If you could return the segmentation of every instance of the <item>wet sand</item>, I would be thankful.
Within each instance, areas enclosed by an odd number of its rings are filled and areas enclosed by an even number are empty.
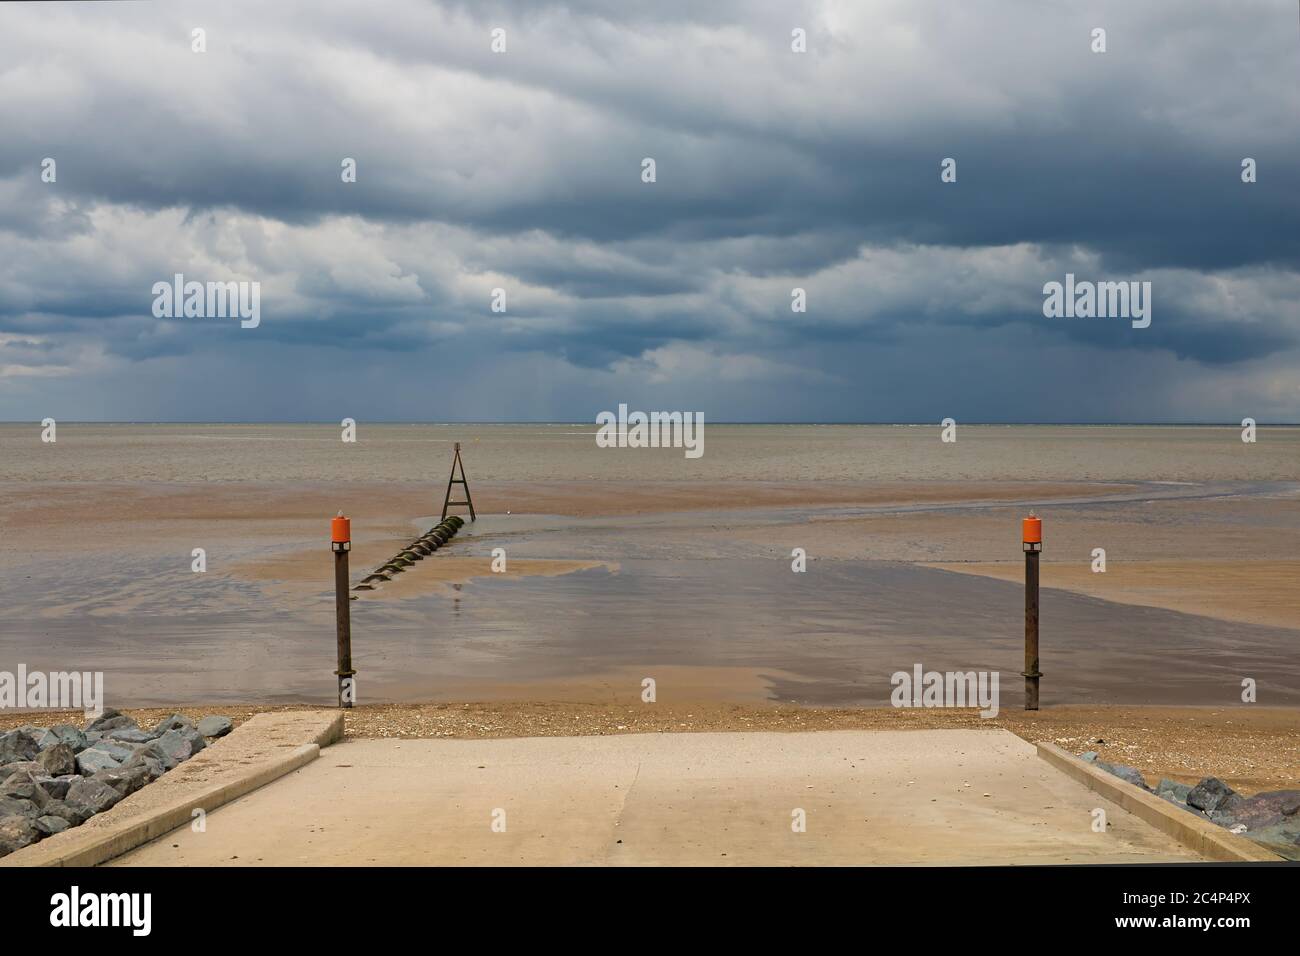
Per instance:
[[[1186,562],[1137,561],[1124,563],[1108,563],[1106,572],[1095,572],[1087,565],[1044,562],[1040,570],[1040,586],[1071,591],[1112,602],[1176,610],[1197,615],[1261,625],[1295,628],[1300,617],[1300,561]],[[960,573],[985,576],[1011,582],[1023,582],[1024,569],[1022,564],[969,563],[929,565]]]
[[[114,482],[0,482],[0,524],[9,546],[0,551],[0,566],[20,566],[27,557],[110,551],[142,551],[212,541],[229,547],[252,546],[313,547],[328,530],[328,518],[342,508],[352,519],[357,546],[376,541],[386,547],[427,528],[420,520],[441,510],[441,492],[436,483],[353,481],[338,482],[238,483]],[[651,482],[594,480],[549,482],[473,482],[472,489],[478,511],[486,515],[616,516],[760,508],[904,505],[934,503],[1040,500],[1107,495],[1137,489],[1134,485],[1045,482]]]
[[[606,673],[708,685],[704,698],[864,707],[888,701],[890,674],[920,661],[927,669],[1001,671],[1005,709],[1017,706],[1021,611],[1019,517],[1031,506],[1045,516],[1044,702],[1231,705],[1245,676],[1259,681],[1260,703],[1300,705],[1300,605],[1287,581],[1300,551],[1300,492],[1285,483],[829,482],[564,482],[474,484],[480,518],[443,549],[353,603],[355,659],[368,700],[534,700]],[[429,486],[345,481],[337,484],[4,484],[6,653],[35,669],[103,669],[114,702],[141,705],[194,700],[327,702],[333,695],[332,559],[323,539],[329,516],[342,506],[354,519],[354,583],[435,521]],[[1087,572],[1093,546],[1108,548],[1108,574]],[[206,549],[207,573],[190,572],[193,547]],[[807,551],[808,572],[791,574],[792,549]],[[508,552],[507,574],[490,573],[495,548]]]

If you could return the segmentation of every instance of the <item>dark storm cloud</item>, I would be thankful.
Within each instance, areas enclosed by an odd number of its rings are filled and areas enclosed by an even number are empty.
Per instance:
[[[3,336],[24,334],[69,369],[226,355],[251,376],[313,374],[312,368],[262,364],[287,348],[323,365],[331,352],[364,351],[381,364],[401,353],[471,348],[487,377],[529,363],[573,397],[594,371],[661,382],[725,369],[735,418],[794,363],[828,410],[851,400],[822,374],[851,351],[909,347],[915,361],[968,335],[1071,351],[1085,364],[1108,352],[1154,363],[1172,395],[1202,366],[1232,371],[1249,390],[1257,363],[1288,369],[1300,347],[1300,157],[1294,148],[1299,42],[1294,5],[1277,0],[1073,4],[1028,2],[584,3],[393,3],[376,10],[344,4],[72,5],[0,9],[0,369],[26,367],[36,352]],[[1156,298],[1152,328],[1044,319],[1041,287],[1071,271],[1084,279],[1152,279]],[[253,340],[233,322],[153,319],[150,286],[178,271],[193,279],[261,281],[264,319]],[[939,161],[957,158],[958,183],[939,183]],[[791,28],[807,30],[809,53],[790,53]],[[1259,161],[1259,183],[1240,182],[1244,156]],[[41,183],[39,162],[57,158],[58,183]],[[208,53],[190,52],[192,27],[207,29]],[[358,183],[340,183],[342,158],[357,159]],[[1107,28],[1108,52],[1090,52],[1090,30]],[[807,289],[809,312],[790,312],[793,287]],[[489,51],[491,29],[507,30],[508,53]],[[656,159],[657,183],[640,182],[644,156]],[[489,310],[494,288],[508,291],[507,313]],[[1300,415],[1295,395],[1280,414]]]

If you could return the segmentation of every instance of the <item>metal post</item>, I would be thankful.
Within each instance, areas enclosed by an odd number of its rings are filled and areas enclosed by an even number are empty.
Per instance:
[[[335,559],[336,616],[338,675],[338,707],[352,708],[355,698],[351,651],[349,576],[350,520],[340,511],[332,521],[332,548]]]
[[[1025,555],[1025,644],[1024,658],[1025,668],[1021,675],[1025,678],[1025,711],[1037,711],[1039,707],[1039,682],[1042,675],[1039,669],[1039,562],[1042,545],[1041,530],[1041,520],[1031,513],[1030,517],[1023,519],[1023,548]]]

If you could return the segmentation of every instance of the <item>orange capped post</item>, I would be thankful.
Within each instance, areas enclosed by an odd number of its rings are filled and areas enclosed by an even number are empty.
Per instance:
[[[350,519],[344,516],[340,510],[338,515],[331,520],[331,539],[333,545],[350,545]],[[339,550],[337,547],[333,550]]]
[[[351,708],[355,700],[355,672],[352,667],[351,656],[350,611],[348,556],[350,549],[350,521],[340,510],[331,522],[331,548],[335,557],[336,614],[338,706]]]
[[[1042,520],[1032,514],[1022,520],[1022,541],[1026,544],[1041,544],[1042,540]]]
[[[1042,675],[1039,669],[1039,562],[1042,546],[1042,520],[1032,512],[1022,522],[1022,546],[1026,560],[1025,583],[1025,668],[1021,675],[1025,678],[1025,710],[1037,711],[1039,707],[1039,682]]]

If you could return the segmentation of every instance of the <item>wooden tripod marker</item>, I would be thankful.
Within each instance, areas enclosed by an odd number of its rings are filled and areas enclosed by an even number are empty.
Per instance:
[[[468,506],[472,521],[477,520],[465,473],[460,453],[460,443],[456,442],[454,446],[454,457],[441,516],[442,519],[446,519],[449,506]],[[451,489],[454,484],[461,484],[464,488],[464,501],[451,501]],[[458,465],[460,469],[460,478],[456,479],[456,472]]]

